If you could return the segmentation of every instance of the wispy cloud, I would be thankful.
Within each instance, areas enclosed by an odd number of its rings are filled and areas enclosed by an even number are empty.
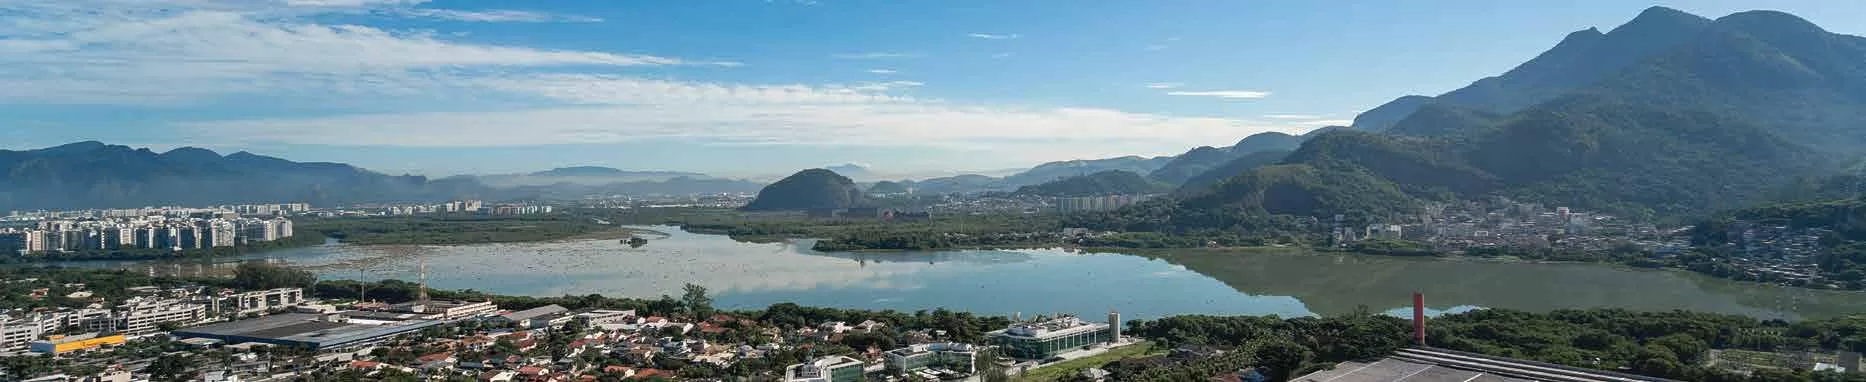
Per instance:
[[[847,88],[859,91],[872,92],[886,92],[898,89],[917,87],[925,85],[924,83],[916,81],[889,81],[885,82],[869,82],[857,84]]]
[[[1160,44],[1154,44],[1143,47],[1143,50],[1150,51],[1158,51],[1168,49],[1169,47],[1168,45]]]
[[[749,144],[823,144],[963,148],[1053,145],[1057,139],[1079,141],[1115,152],[1122,145],[1145,144],[1180,150],[1192,144],[1287,128],[1222,118],[1168,116],[1089,108],[1033,108],[968,105],[896,95],[888,92],[923,85],[910,80],[848,85],[747,85],[653,80],[607,75],[555,74],[484,79],[480,85],[513,94],[530,95],[560,102],[565,106],[518,110],[408,113],[316,117],[199,121],[180,124],[195,134],[229,137],[252,143],[468,147],[603,143],[650,139],[687,139],[707,142]]]
[[[1264,98],[1272,94],[1267,91],[1224,90],[1216,91],[1177,91],[1165,93],[1168,95],[1179,96],[1188,96],[1211,97],[1231,99],[1255,99]]]
[[[991,58],[996,59],[1006,58],[1012,56],[1012,53],[1004,52],[995,53],[990,56]]]
[[[602,18],[576,15],[566,15],[514,10],[488,10],[474,11],[424,8],[399,10],[395,12],[411,16],[457,21],[478,22],[529,22],[533,23],[552,22],[567,22],[578,23],[603,22]]]
[[[1317,115],[1304,114],[1268,114],[1263,116],[1262,118],[1288,120],[1308,120],[1325,118]]]
[[[889,69],[870,69],[865,72],[876,74],[881,74],[885,75],[890,74],[894,74],[899,73],[895,70]]]
[[[1102,108],[1036,107],[926,99],[910,95],[922,82],[902,80],[835,84],[745,83],[660,79],[628,73],[631,68],[684,65],[729,66],[734,63],[592,50],[571,50],[476,42],[438,30],[401,29],[391,25],[327,24],[329,14],[400,14],[382,8],[424,5],[414,0],[289,0],[291,7],[257,6],[249,0],[76,0],[60,1],[0,0],[0,102],[154,105],[175,110],[212,111],[243,105],[231,100],[278,99],[323,106],[404,102],[422,106],[386,113],[378,106],[316,115],[251,113],[255,117],[198,119],[168,123],[176,137],[193,142],[236,142],[252,145],[289,144],[475,147],[605,143],[647,139],[674,139],[697,144],[877,145],[991,152],[1008,160],[1045,160],[1104,154],[1164,153],[1259,132],[1297,130],[1296,126],[1226,118],[1153,114]]]
[[[310,20],[322,12],[347,12],[371,5],[407,5],[411,1],[327,0],[295,0],[291,5],[315,7],[311,10],[251,7],[245,2],[218,3],[200,0],[153,0],[130,3],[107,0],[74,0],[56,2],[0,3],[0,25],[26,26],[7,29],[5,43],[0,45],[0,100],[36,103],[170,103],[236,94],[312,92],[400,94],[438,85],[436,79],[513,68],[548,68],[582,66],[738,65],[731,62],[695,62],[669,57],[589,51],[555,50],[449,41],[429,31],[390,30],[360,25],[324,25]]]
[[[1170,89],[1179,87],[1183,85],[1182,83],[1172,82],[1158,82],[1154,83],[1148,83],[1143,86],[1150,89]]]
[[[971,33],[967,35],[970,37],[983,39],[998,40],[1014,39],[1021,38],[1021,35],[1017,34],[1004,34],[982,33]]]
[[[923,55],[918,53],[900,52],[862,52],[860,53],[840,53],[831,55],[832,58],[861,60],[866,59],[885,59],[908,58],[914,58],[923,57]]]

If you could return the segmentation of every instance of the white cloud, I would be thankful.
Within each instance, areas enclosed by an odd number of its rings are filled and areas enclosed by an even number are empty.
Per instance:
[[[1289,120],[1307,120],[1320,119],[1325,117],[1316,115],[1302,114],[1270,114],[1262,116],[1263,118]]]
[[[890,74],[894,74],[899,73],[895,70],[889,69],[870,69],[865,72],[876,74],[881,74],[885,75]]]
[[[467,73],[497,72],[508,69],[599,66],[737,65],[729,62],[691,62],[669,57],[590,51],[553,50],[449,41],[427,31],[399,31],[359,25],[324,25],[308,20],[326,9],[307,14],[273,7],[256,8],[242,2],[225,3],[202,0],[133,1],[121,0],[84,0],[41,2],[0,0],[0,53],[0,101],[44,103],[173,103],[213,96],[273,92],[377,92],[394,94],[437,86],[437,79]],[[292,0],[288,5],[352,10],[356,7],[414,4],[410,1],[320,0]]]
[[[996,59],[1006,58],[1012,56],[1012,53],[1004,52],[995,53],[990,56],[991,58]]]
[[[1154,45],[1149,45],[1143,48],[1144,50],[1149,51],[1158,51],[1167,49],[1169,46],[1161,44],[1152,44]]]
[[[901,81],[871,82],[861,83],[848,88],[861,91],[882,92],[886,92],[896,89],[900,89],[923,86],[924,83],[916,81]]]
[[[1211,97],[1231,99],[1254,99],[1263,98],[1268,96],[1272,93],[1264,91],[1224,90],[1217,91],[1177,91],[1165,93],[1168,95],[1179,96],[1192,96]]]
[[[474,11],[423,8],[402,10],[401,13],[411,16],[423,17],[448,20],[474,22],[573,22],[577,23],[600,22],[604,19],[594,17],[574,15],[566,15],[514,10],[490,10]]]
[[[1173,117],[1103,109],[1059,108],[1038,109],[965,106],[933,102],[886,102],[768,103],[749,101],[741,103],[676,102],[635,105],[622,104],[493,112],[416,113],[291,119],[228,120],[188,123],[183,125],[203,134],[231,136],[254,143],[465,147],[609,143],[648,139],[688,139],[707,142],[749,144],[814,144],[921,147],[962,147],[1030,142],[1036,146],[1064,141],[1094,141],[1134,145],[1150,143],[1182,149],[1200,141],[1227,140],[1274,129],[1221,118]],[[833,90],[828,94],[779,94],[780,98],[838,97]]]
[[[675,139],[698,144],[783,144],[880,145],[989,153],[996,160],[1024,162],[1099,155],[1176,153],[1190,147],[1266,131],[1300,131],[1298,126],[1222,118],[1159,115],[1098,108],[985,106],[908,96],[921,82],[904,80],[834,84],[751,84],[698,81],[627,74],[632,67],[680,65],[733,65],[650,55],[474,43],[436,31],[321,23],[330,14],[396,14],[420,1],[311,0],[74,0],[68,1],[0,0],[0,102],[146,104],[224,111],[226,99],[266,97],[317,106],[406,102],[423,106],[420,111],[302,116],[267,115],[262,107],[248,117],[170,122],[178,139],[193,142],[239,142],[251,145],[298,144],[467,147],[604,143],[648,139]],[[891,58],[856,52],[847,58]]]
[[[967,36],[982,39],[999,40],[1014,39],[1021,38],[1021,35],[1017,34],[1003,34],[981,33],[971,33]]]
[[[858,60],[867,59],[884,59],[907,58],[916,58],[924,56],[918,53],[894,52],[863,52],[861,53],[840,53],[831,55],[832,58],[843,59],[854,59]]]
[[[1063,141],[1084,143],[1114,153],[1150,144],[1168,152],[1215,140],[1232,140],[1258,132],[1289,128],[1223,118],[1179,117],[1086,108],[1035,108],[974,106],[887,94],[888,91],[923,85],[910,80],[850,85],[738,85],[651,80],[614,76],[556,74],[484,80],[484,87],[560,101],[568,106],[509,111],[409,113],[302,118],[275,118],[189,122],[180,125],[198,135],[232,137],[250,143],[464,147],[604,143],[649,139],[684,139],[708,143],[885,145],[909,147],[940,147],[972,150],[995,147],[1039,147]],[[1043,151],[1044,155],[1083,155],[1066,151]]]
[[[1170,89],[1179,87],[1183,85],[1182,83],[1172,82],[1160,82],[1156,83],[1148,83],[1143,86],[1150,89]]]

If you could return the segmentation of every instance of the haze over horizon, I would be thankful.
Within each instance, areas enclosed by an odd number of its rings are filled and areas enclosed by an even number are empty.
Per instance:
[[[775,174],[842,163],[861,163],[881,173],[927,173],[1024,167],[1047,161],[1134,155],[1173,155],[1200,145],[1223,146],[1260,131],[1299,133],[1329,125],[1346,125],[1358,112],[1406,94],[1435,95],[1502,72],[1546,49],[1567,33],[1591,27],[1610,30],[1645,7],[1607,0],[1557,4],[1497,4],[1472,1],[1378,4],[1127,3],[1059,7],[1030,3],[970,2],[869,3],[827,0],[739,1],[712,3],[523,3],[403,0],[149,1],[89,0],[54,2],[0,0],[0,125],[0,149],[30,149],[88,140],[156,149],[195,146],[227,153],[242,150],[294,160],[344,162],[392,174],[514,173],[577,165],[738,175]],[[1768,3],[1768,8],[1801,15],[1835,33],[1866,34],[1866,3],[1834,1]],[[1754,7],[1741,1],[1703,0],[1657,4],[1712,18]]]

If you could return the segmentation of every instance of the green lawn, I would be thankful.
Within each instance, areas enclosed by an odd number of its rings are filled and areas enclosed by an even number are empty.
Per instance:
[[[1031,370],[1026,374],[1012,380],[1023,382],[1054,381],[1066,376],[1078,373],[1082,370],[1099,366],[1122,359],[1142,357],[1165,354],[1164,350],[1149,352],[1152,347],[1150,341],[1142,341],[1136,343],[1112,349],[1108,351],[1094,356],[1060,362]]]

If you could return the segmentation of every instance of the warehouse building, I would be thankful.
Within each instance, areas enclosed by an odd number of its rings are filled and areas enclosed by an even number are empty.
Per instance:
[[[392,325],[367,325],[325,320],[323,315],[293,313],[272,315],[256,318],[176,330],[170,334],[178,338],[206,338],[224,341],[229,344],[258,343],[322,350],[344,348],[375,343],[396,336],[443,324],[443,321],[411,320]]]

